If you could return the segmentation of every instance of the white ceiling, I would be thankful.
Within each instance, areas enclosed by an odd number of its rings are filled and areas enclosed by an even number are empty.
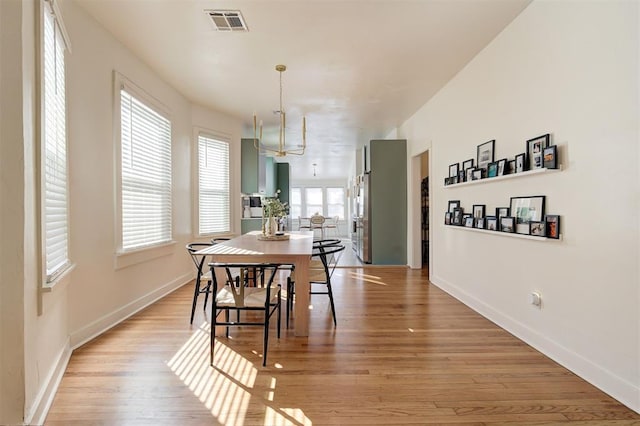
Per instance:
[[[244,137],[253,137],[253,112],[265,123],[265,140],[269,125],[276,126],[277,116],[272,112],[279,109],[279,77],[274,65],[285,64],[288,69],[283,75],[283,100],[288,126],[287,139],[289,146],[300,143],[301,117],[306,115],[308,152],[302,157],[288,156],[278,161],[290,161],[294,180],[311,178],[316,162],[318,176],[324,178],[346,178],[353,162],[355,149],[371,138],[380,138],[408,118],[459,71],[529,4],[530,0],[234,0],[208,1],[182,0],[75,0],[127,47],[156,71],[161,77],[195,103],[230,114],[242,120],[246,127]],[[204,9],[240,10],[249,28],[249,32],[217,32]]]

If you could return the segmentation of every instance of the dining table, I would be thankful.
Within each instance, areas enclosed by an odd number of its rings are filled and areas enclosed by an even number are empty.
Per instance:
[[[309,292],[310,288],[309,279],[309,265],[312,253],[313,231],[287,231],[285,235],[289,237],[275,236],[279,239],[265,239],[261,231],[252,231],[234,238],[218,243],[200,250],[196,254],[205,255],[213,262],[234,263],[274,263],[294,266],[296,277],[296,301],[294,308],[295,327],[294,332],[296,336],[309,336]]]

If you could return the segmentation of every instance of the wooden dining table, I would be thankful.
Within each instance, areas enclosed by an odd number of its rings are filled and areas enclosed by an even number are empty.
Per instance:
[[[309,330],[309,264],[312,252],[313,238],[313,231],[288,231],[289,239],[273,241],[259,239],[261,231],[253,231],[232,239],[224,241],[198,251],[197,254],[209,256],[211,262],[258,263],[276,263],[294,265],[296,277],[296,302],[294,306],[295,326],[295,336],[308,336]]]

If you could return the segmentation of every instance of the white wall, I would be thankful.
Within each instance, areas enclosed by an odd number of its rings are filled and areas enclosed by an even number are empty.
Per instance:
[[[398,137],[408,138],[412,157],[430,148],[431,244],[433,255],[430,271],[431,281],[635,410],[640,411],[639,227],[635,216],[639,208],[638,141],[638,3],[629,1],[587,2],[535,1],[462,71],[398,130]],[[469,211],[473,204],[486,204],[488,209],[509,205],[509,196],[546,195],[548,213],[562,215],[562,242],[542,242],[469,232],[443,226],[448,200],[460,199],[464,208]],[[450,164],[475,157],[477,144],[496,138],[496,159],[513,156],[525,151],[525,140],[549,132],[559,148],[562,172],[447,189],[442,184]],[[527,296],[534,289],[543,294],[542,310],[529,305]]]

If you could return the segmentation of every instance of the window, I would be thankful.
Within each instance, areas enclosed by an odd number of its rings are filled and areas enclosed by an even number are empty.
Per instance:
[[[45,267],[46,283],[51,284],[67,270],[71,264],[69,258],[68,186],[66,123],[65,74],[65,51],[67,47],[64,28],[59,11],[48,2],[43,2],[42,36],[42,59],[41,126],[42,132],[41,139],[42,161],[41,165],[42,199],[43,254]]]
[[[229,143],[200,134],[198,138],[198,191],[199,235],[230,232],[230,201],[229,178]]]
[[[121,249],[125,251],[170,242],[172,237],[171,196],[171,124],[168,119],[133,94],[136,90],[125,84],[120,89],[121,149],[120,178]]]
[[[332,217],[338,216],[340,220],[344,219],[345,196],[344,192],[344,188],[340,187],[326,187],[327,209],[327,216]]]
[[[290,188],[290,200],[289,204],[290,208],[290,214],[292,218],[296,219],[302,215],[302,195],[301,188]]]
[[[306,217],[310,217],[317,213],[323,216],[323,192],[322,188],[305,188],[306,213]]]

